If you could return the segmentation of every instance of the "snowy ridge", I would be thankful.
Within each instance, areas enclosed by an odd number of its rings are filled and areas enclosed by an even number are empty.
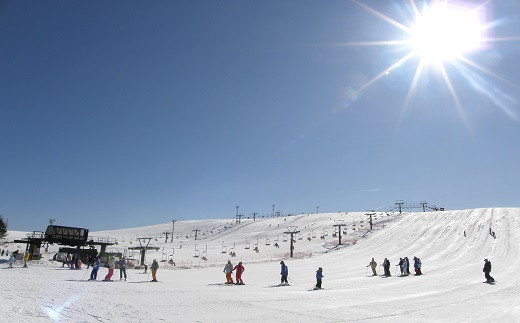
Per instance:
[[[243,219],[241,224],[231,224],[230,220],[181,221],[175,223],[175,232],[179,232],[179,238],[165,244],[162,232],[171,228],[171,223],[139,228],[98,232],[93,235],[117,237],[119,241],[118,250],[134,244],[137,236],[154,237],[152,244],[162,249],[147,256],[147,262],[154,258],[161,260],[163,250],[175,249],[173,256],[176,262],[192,262],[192,269],[177,270],[162,262],[158,274],[160,284],[150,283],[132,284],[150,280],[142,270],[129,270],[129,281],[121,283],[86,282],[86,270],[68,270],[51,262],[31,263],[28,268],[0,269],[0,279],[5,282],[0,304],[5,321],[49,322],[56,320],[96,322],[121,321],[129,322],[155,321],[178,322],[270,321],[279,320],[291,322],[312,321],[335,322],[341,321],[378,320],[407,322],[520,321],[520,280],[517,274],[520,267],[520,208],[495,208],[453,211],[381,215],[374,221],[375,229],[362,238],[368,226],[364,213],[301,215],[292,217],[262,219],[255,221]],[[284,259],[289,268],[289,287],[268,288],[280,282],[278,254],[288,253],[289,241],[283,242],[283,230],[296,224],[304,239],[296,240],[295,251],[308,252],[313,255],[300,259]],[[244,286],[225,286],[221,265],[228,259],[245,262]],[[394,273],[399,257],[421,257],[424,276],[395,277]],[[332,225],[340,220],[347,224],[347,239],[356,239],[356,243],[342,246],[328,253],[325,241],[332,240]],[[369,277],[368,263],[373,256],[379,265],[386,256],[390,261],[392,278]],[[190,231],[199,228],[202,238],[196,242],[200,250],[208,246],[208,262],[193,257],[195,241]],[[494,266],[491,273],[497,280],[497,285],[482,284],[484,278],[482,270],[484,258],[489,258]],[[315,283],[314,274],[318,266],[324,269],[323,290],[308,292]],[[222,240],[227,247],[235,243],[237,258],[221,253]],[[243,249],[246,236],[252,249]],[[306,241],[311,229],[317,237]],[[259,252],[251,251],[258,238]],[[280,250],[272,246],[277,235]],[[106,275],[106,268],[101,268],[98,278]],[[324,230],[328,230],[326,239],[319,239]],[[496,234],[496,239],[489,234],[490,227]],[[271,243],[265,246],[266,235]],[[117,269],[114,277],[120,278]]]

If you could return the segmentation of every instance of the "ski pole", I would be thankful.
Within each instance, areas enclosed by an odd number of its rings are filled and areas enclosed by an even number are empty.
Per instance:
[[[296,285],[298,285],[293,279],[289,278],[288,278],[290,281]]]
[[[88,271],[89,270],[86,270],[81,280],[84,280],[85,277]]]
[[[365,276],[368,276],[368,267],[367,265],[366,272]]]

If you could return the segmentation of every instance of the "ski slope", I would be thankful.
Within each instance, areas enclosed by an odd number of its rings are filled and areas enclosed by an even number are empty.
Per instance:
[[[138,245],[137,237],[151,237],[150,245],[160,248],[157,252],[148,252],[146,259],[149,265],[154,258],[159,259],[158,283],[148,283],[151,278],[140,269],[127,270],[130,278],[127,282],[87,282],[88,270],[70,270],[48,260],[58,247],[52,246],[43,261],[30,263],[26,270],[16,263],[15,268],[0,270],[3,291],[0,298],[3,322],[46,322],[59,321],[102,322],[222,322],[229,321],[256,322],[261,321],[320,322],[372,321],[429,322],[520,322],[520,280],[516,274],[520,267],[520,208],[493,208],[438,212],[391,214],[378,214],[371,232],[364,213],[307,214],[280,218],[243,219],[241,223],[229,220],[180,221],[175,223],[174,239],[166,242],[164,232],[172,229],[171,223],[131,229],[97,232],[91,235],[116,237],[119,243],[114,248],[124,253],[127,247]],[[394,273],[399,257],[421,257],[424,276],[396,277]],[[243,278],[246,286],[224,285],[223,265],[229,259],[235,264],[242,260],[245,267]],[[373,256],[379,265],[386,256],[391,262],[392,278],[366,276],[371,271],[366,267]],[[287,259],[290,240],[284,241],[283,233],[289,228],[301,231],[295,237],[294,252],[299,258]],[[489,258],[494,266],[491,275],[498,281],[496,285],[483,284],[484,278],[482,270],[484,258]],[[288,266],[291,286],[278,287],[280,267],[279,262],[282,257]],[[333,224],[345,223],[344,245],[335,248],[336,238],[332,238]],[[315,283],[315,272],[318,267],[324,268],[323,290],[311,291]],[[23,236],[23,232],[11,232],[8,240]],[[98,278],[103,278],[108,269],[100,268]],[[175,259],[176,267],[160,260]],[[228,252],[233,245],[237,257],[231,257]],[[496,240],[489,233],[490,227],[496,234]],[[197,240],[193,238],[195,229],[199,229]],[[258,243],[259,253],[251,250]],[[277,238],[280,248],[272,246]],[[3,256],[2,268],[8,267]],[[203,251],[207,261],[200,260]],[[117,269],[114,278],[120,278]],[[250,245],[246,250],[246,238]]]

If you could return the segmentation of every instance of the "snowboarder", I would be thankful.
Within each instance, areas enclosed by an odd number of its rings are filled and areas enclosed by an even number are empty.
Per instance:
[[[233,282],[231,274],[233,270],[233,266],[230,260],[229,259],[223,271],[226,275],[226,284],[232,284],[235,282]]]
[[[391,276],[390,269],[390,262],[386,257],[383,262],[383,266],[385,274],[383,275],[386,277],[387,277]]]
[[[152,281],[150,282],[157,282],[156,275],[157,271],[159,267],[158,263],[156,259],[154,259],[152,265],[151,264]]]
[[[281,284],[279,285],[289,285],[288,280],[288,268],[283,261],[280,262],[281,268]]]
[[[120,276],[120,280],[122,280],[124,274],[125,282],[127,279],[126,268],[126,264],[125,257],[122,257],[120,261],[119,262]]]
[[[483,272],[485,273],[486,283],[493,283],[495,282],[494,278],[490,276],[491,268],[492,268],[491,263],[487,258],[485,259],[484,260],[485,264],[484,265]]]
[[[372,268],[373,276],[377,276],[376,267],[377,269],[377,264],[374,259],[373,257],[370,263],[369,263],[367,267],[371,266],[370,267]]]
[[[104,279],[104,281],[111,281],[111,277],[113,276],[115,264],[115,260],[113,256],[110,256],[109,260],[108,261],[108,266],[109,270],[107,274]]]
[[[414,256],[414,263],[415,275],[422,275],[421,268],[422,263],[420,259],[419,258]]]
[[[321,289],[323,275],[323,271],[321,267],[320,266],[316,272],[316,279],[317,281],[315,289]]]
[[[95,280],[97,279],[97,275],[100,265],[100,260],[96,257],[94,257],[92,261],[92,270],[90,275],[90,279],[88,280]]]
[[[233,268],[233,270],[236,270],[236,285],[244,285],[244,284],[241,277],[245,269],[241,262],[239,262],[238,265]]]

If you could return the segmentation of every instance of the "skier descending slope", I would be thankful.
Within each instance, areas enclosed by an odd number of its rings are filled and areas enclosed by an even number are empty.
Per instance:
[[[322,289],[322,284],[323,272],[321,267],[320,266],[316,272],[316,278],[317,282],[315,288],[316,289]]]
[[[494,283],[495,281],[493,277],[491,276],[490,275],[491,270],[492,266],[491,267],[491,263],[487,258],[485,259],[484,260],[485,264],[484,265],[483,272],[485,273],[486,283]]]
[[[244,285],[244,284],[241,277],[243,272],[245,271],[243,264],[242,266],[242,262],[239,262],[238,265],[233,268],[233,270],[236,270],[236,285]]]
[[[287,282],[288,276],[288,268],[283,261],[280,262],[281,268],[281,281],[280,285],[289,285],[288,280]]]

